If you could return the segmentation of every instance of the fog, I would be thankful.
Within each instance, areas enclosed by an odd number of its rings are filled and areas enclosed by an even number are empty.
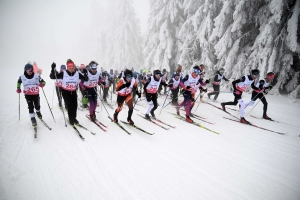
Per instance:
[[[20,1],[16,0],[2,0],[0,3],[0,30],[1,38],[0,53],[1,65],[4,66],[23,68],[28,61],[36,61],[39,67],[44,68],[50,67],[50,64],[54,61],[60,64],[65,63],[68,58],[72,58],[76,64],[87,63],[94,58],[90,48],[91,42],[87,36],[97,34],[92,24],[92,7],[96,0],[51,0],[53,1],[37,0]],[[145,6],[149,6],[147,1],[134,1],[134,5],[139,10],[137,13],[142,21],[142,28],[145,29],[148,11]],[[103,7],[107,7],[107,1],[98,0]]]

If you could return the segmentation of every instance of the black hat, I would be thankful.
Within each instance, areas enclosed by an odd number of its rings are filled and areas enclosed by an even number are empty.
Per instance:
[[[132,77],[133,75],[132,71],[128,69],[127,68],[124,72],[124,76],[126,77],[130,77],[128,76]]]
[[[258,76],[260,72],[258,69],[253,69],[255,70],[251,70],[251,75]]]
[[[154,70],[154,75],[161,75],[162,74],[160,70]]]
[[[24,68],[24,70],[27,70],[31,68],[32,70],[33,68],[33,66],[31,64],[27,63]]]
[[[200,70],[200,67],[196,65],[196,66],[193,67],[193,69],[197,69]]]

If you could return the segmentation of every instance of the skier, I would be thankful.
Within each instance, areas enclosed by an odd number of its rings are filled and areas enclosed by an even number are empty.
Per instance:
[[[104,102],[107,102],[107,99],[109,88],[111,85],[113,81],[113,80],[105,70],[102,74],[102,78],[103,82],[105,82],[104,86],[103,87],[103,98]]]
[[[37,116],[41,119],[42,119],[42,115],[40,111],[40,102],[39,91],[39,87],[43,88],[44,87],[46,83],[45,82],[39,75],[34,73],[32,65],[28,63],[25,66],[23,75],[20,76],[17,82],[17,88],[16,92],[20,94],[22,92],[20,88],[20,87],[23,82],[23,92],[28,105],[29,113],[30,119],[31,117],[32,126],[36,126],[37,124],[35,117],[34,108],[35,108]]]
[[[250,86],[255,90],[261,91],[260,90],[260,89],[254,86],[254,80],[258,77],[260,72],[259,71],[258,69],[253,69],[255,70],[252,70],[250,75],[246,76],[246,75],[232,82],[233,87],[234,89],[233,93],[234,97],[235,97],[233,102],[225,102],[221,103],[222,108],[225,112],[226,110],[225,106],[228,105],[237,105],[239,102],[240,110],[240,122],[243,123],[249,124],[249,123],[244,117],[244,109],[246,106],[242,98],[242,93],[246,91]]]
[[[127,70],[124,71],[124,75],[125,76],[121,77],[116,86],[117,96],[117,102],[118,106],[116,109],[113,118],[114,116],[114,122],[117,123],[118,121],[118,115],[121,110],[122,110],[124,102],[125,101],[129,109],[127,118],[128,124],[129,122],[132,126],[134,123],[131,118],[132,117],[133,109],[133,100],[131,92],[132,92],[133,88],[135,88],[138,86],[137,85],[134,78],[133,79],[133,75],[132,71],[127,69]],[[136,93],[140,99],[141,94],[138,90]]]
[[[134,87],[132,91],[133,99],[134,100],[135,100],[136,94],[137,91],[138,93],[139,78],[138,80],[139,74],[137,72],[133,72],[133,78],[134,78],[136,83],[136,87]]]
[[[113,93],[115,93],[115,89],[116,85],[117,74],[114,74],[113,69],[110,69],[110,74],[109,74],[112,81],[112,85],[114,87],[112,89]]]
[[[259,98],[262,102],[264,106],[263,107],[263,118],[268,120],[272,120],[269,116],[268,118],[267,111],[268,104],[267,102],[264,94],[263,93],[267,94],[267,91],[265,90],[271,90],[273,86],[271,85],[270,84],[274,78],[274,73],[272,72],[268,72],[265,78],[260,80],[259,81],[256,85],[256,88],[257,86],[258,90],[253,90],[251,98],[251,100],[248,104],[248,106],[253,106],[256,100],[257,99]]]
[[[214,101],[216,101],[218,97],[220,89],[220,83],[223,78],[227,83],[229,80],[225,78],[224,73],[225,72],[224,68],[220,68],[220,70],[218,70],[214,78],[213,87],[214,91],[209,93],[208,92],[208,96],[209,100],[211,95],[215,95],[214,97]]]
[[[84,108],[88,108],[88,97],[86,96],[86,92],[81,88],[83,88],[82,85],[84,81],[82,80],[81,79],[79,85],[81,86],[79,87],[81,94],[82,98],[81,100],[83,109]],[[81,64],[79,69],[78,72],[83,75],[84,75],[84,72],[88,71],[90,68],[88,70],[84,64]]]
[[[62,79],[57,79],[57,82],[55,83],[56,87],[56,91],[58,99],[59,105],[59,106],[62,110],[62,97],[61,95],[62,91],[61,86],[62,88]],[[62,72],[66,70],[66,66],[65,65],[61,65],[60,70],[60,72]],[[65,101],[65,108],[67,111],[67,105]]]
[[[87,96],[89,104],[89,109],[91,122],[96,120],[96,116],[95,112],[97,105],[97,97],[98,99],[97,90],[97,85],[104,86],[105,86],[105,82],[102,82],[102,77],[101,79],[102,74],[100,70],[97,71],[98,62],[97,64],[95,61],[91,61],[91,63],[89,64],[91,67],[89,71],[85,70],[84,71],[85,75],[86,73],[88,77],[88,79],[83,82],[84,83],[80,85],[85,93],[85,96]]]
[[[181,80],[180,85],[183,89],[184,90],[183,94],[184,100],[180,105],[176,107],[177,113],[179,116],[179,110],[181,107],[186,105],[186,121],[192,123],[193,121],[190,117],[191,113],[190,113],[192,108],[193,108],[195,100],[194,98],[198,88],[202,87],[202,85],[205,85],[205,82],[202,82],[202,80],[200,77],[200,72],[201,74],[200,67],[196,65],[196,66],[193,67],[193,71],[192,73],[187,75]],[[210,81],[208,80],[206,80],[206,83]]]
[[[180,75],[179,73],[175,73],[173,78],[171,78],[168,84],[170,88],[172,95],[171,94],[172,98],[172,105],[174,106],[178,106],[178,99],[179,85],[181,80],[180,79]]]
[[[157,94],[160,83],[162,82],[163,85],[167,86],[167,85],[164,81],[163,82],[161,77],[162,75],[160,70],[154,70],[154,75],[149,77],[144,85],[144,90],[146,93],[146,99],[148,103],[148,109],[145,115],[145,118],[149,120],[150,120],[149,112],[150,113],[151,113],[152,118],[156,119],[155,118],[155,116],[154,112],[157,108],[158,104],[157,103]]]
[[[163,69],[162,73],[162,77],[161,77],[163,81],[163,82],[167,82],[168,80],[168,76],[167,78],[168,74],[166,70],[167,69]],[[159,95],[161,95],[161,91],[163,86],[164,85],[160,84],[158,92]],[[164,93],[163,93],[165,96],[166,92],[166,86],[164,86]]]
[[[68,59],[66,64],[67,66],[67,70],[63,72],[58,73],[55,69],[57,65],[53,62],[51,66],[52,69],[50,74],[50,78],[53,79],[62,79],[62,95],[64,100],[67,104],[68,108],[68,115],[70,125],[79,124],[78,120],[76,119],[77,113],[77,95],[76,91],[78,83],[81,80],[86,80],[88,79],[87,74],[83,75],[75,71],[75,66],[74,62],[70,59]]]
[[[172,74],[172,77],[173,79],[176,74],[180,74],[180,79],[182,79],[183,75],[182,70],[182,66],[180,65],[178,65],[178,67],[176,71]]]

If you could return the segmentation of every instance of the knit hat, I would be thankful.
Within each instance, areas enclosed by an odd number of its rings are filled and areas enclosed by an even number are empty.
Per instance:
[[[61,65],[60,69],[62,70],[66,70],[66,66],[65,65]]]
[[[33,66],[31,64],[27,63],[24,68],[24,70],[27,70],[31,68],[32,70],[33,68]]]

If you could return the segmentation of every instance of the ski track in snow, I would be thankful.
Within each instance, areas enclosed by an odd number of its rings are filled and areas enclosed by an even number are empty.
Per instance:
[[[57,99],[54,95],[53,114],[57,123],[55,123],[42,92],[41,95],[41,110],[44,120],[53,130],[48,130],[37,118],[38,134],[36,139],[29,119],[27,105],[21,93],[21,121],[18,120],[18,96],[15,92],[15,80],[8,80],[4,77],[6,81],[1,89],[3,96],[1,101],[2,105],[0,120],[0,199],[137,199],[249,199],[298,200],[300,196],[300,181],[299,116],[300,101],[281,96],[266,95],[269,104],[268,115],[276,120],[283,122],[282,124],[253,118],[249,115],[245,118],[254,124],[275,131],[286,132],[286,135],[281,135],[234,122],[222,118],[231,116],[205,103],[200,103],[196,113],[217,124],[212,125],[193,118],[197,122],[208,128],[221,133],[218,135],[177,119],[167,112],[175,113],[175,109],[169,104],[158,116],[165,99],[164,95],[158,99],[160,105],[156,111],[157,118],[177,127],[165,130],[139,117],[135,113],[145,113],[147,109],[147,104],[145,100],[138,103],[132,117],[136,125],[156,135],[150,136],[134,128],[121,123],[120,124],[132,134],[128,135],[116,125],[110,121],[104,108],[98,107],[97,119],[108,126],[108,131],[104,132],[84,116],[89,112],[77,110],[78,119],[81,124],[97,135],[92,135],[89,131],[76,127],[85,138],[83,142],[70,125],[65,128],[63,115],[57,104]],[[51,107],[53,84],[45,71],[44,78],[48,84],[44,89]],[[221,101],[233,101],[233,95],[229,93],[220,93],[217,104],[206,98],[202,99],[219,106]],[[259,117],[263,114],[261,101],[250,114]],[[125,105],[123,110],[119,115],[119,119],[126,121],[128,109]],[[242,94],[246,102],[251,99],[251,94]],[[114,110],[107,106],[108,113],[112,116]],[[237,111],[227,110],[235,115],[239,115]],[[246,110],[245,115],[253,108],[249,106]],[[114,104],[116,95],[112,95]],[[183,117],[185,112],[179,111]],[[197,102],[193,110],[198,106]],[[171,100],[167,99],[166,104]]]

